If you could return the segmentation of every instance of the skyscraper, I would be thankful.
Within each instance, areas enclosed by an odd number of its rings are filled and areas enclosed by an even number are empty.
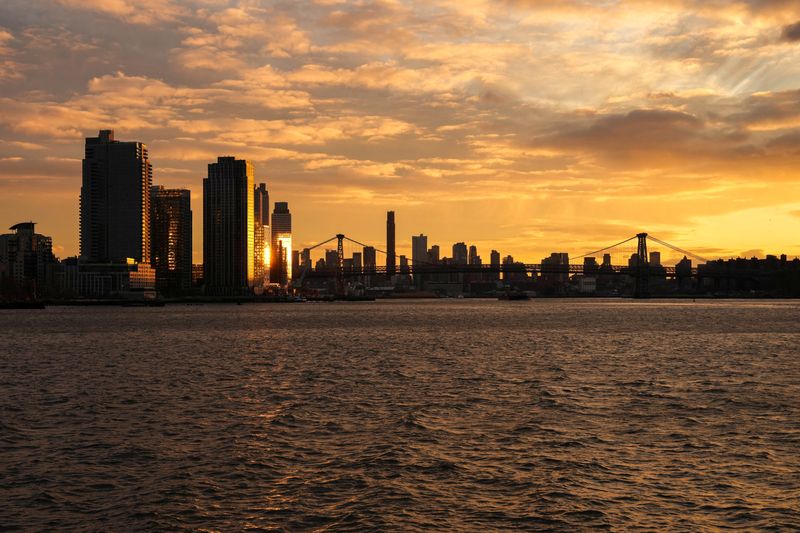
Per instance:
[[[150,254],[150,189],[152,181],[152,170],[146,146],[139,142],[123,142],[115,140],[113,130],[101,130],[97,137],[85,138],[85,156],[83,160],[82,182],[80,202],[80,254],[86,260],[93,263],[126,262],[129,257],[138,262],[148,263]]]
[[[208,177],[203,181],[204,193],[204,279],[207,294],[232,296],[250,294],[253,285],[254,275],[254,168],[251,162],[230,157],[218,157],[217,162],[208,164]]]
[[[412,265],[423,265],[429,262],[428,261],[427,236],[421,234],[418,236],[412,236]]]
[[[490,279],[496,280],[500,280],[500,270],[501,260],[500,253],[496,250],[491,250],[490,257],[490,264],[495,271],[490,274],[489,273]]]
[[[364,246],[363,249],[363,259],[364,269],[374,271],[376,264],[376,251],[374,247],[370,246]]]
[[[439,245],[432,245],[428,252],[428,262],[432,264],[438,264],[440,260],[440,249]]]
[[[260,183],[254,190],[254,276],[257,287],[263,285],[268,279],[270,257],[270,245],[271,239],[269,209],[269,193],[264,183]]]
[[[468,263],[471,265],[477,265],[481,264],[481,260],[478,255],[477,248],[474,244],[469,247],[468,258]]]
[[[287,202],[275,202],[271,220],[271,258],[270,281],[284,285],[292,278],[292,219]]]
[[[412,267],[424,267],[428,262],[427,236],[421,234],[418,236],[412,236]],[[419,273],[414,273],[413,276],[414,284],[421,289],[423,285],[423,274]]]
[[[455,264],[464,265],[468,264],[468,252],[466,244],[464,242],[460,242],[453,245],[452,250],[453,261]]]
[[[396,274],[396,265],[395,232],[395,215],[394,211],[387,211],[387,235],[386,239],[387,245],[386,253],[387,251],[386,266],[387,274],[390,276]]]
[[[254,221],[263,225],[269,225],[270,218],[269,207],[269,194],[265,183],[261,183],[255,188],[254,195]]]
[[[174,294],[189,290],[192,282],[192,215],[190,203],[190,191],[186,189],[166,189],[162,186],[152,186],[151,191],[151,265],[156,273],[156,288],[165,293]]]

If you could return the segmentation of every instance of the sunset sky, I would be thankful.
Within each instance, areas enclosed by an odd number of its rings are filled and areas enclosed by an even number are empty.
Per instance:
[[[221,154],[254,160],[257,180],[267,182],[272,201],[288,201],[294,217],[295,249],[340,233],[383,246],[386,210],[396,210],[399,252],[408,254],[411,234],[425,233],[449,255],[452,242],[475,244],[486,261],[491,248],[533,262],[555,250],[579,254],[645,231],[708,257],[778,253],[800,256],[800,1],[649,1],[447,0],[404,1],[66,0],[1,0],[0,11],[0,223],[5,226],[32,219],[40,232],[53,237],[57,256],[78,253],[78,205],[84,137],[113,128],[118,139],[142,141],[149,146],[155,184],[192,189],[195,261],[202,260],[202,181],[208,164]]]

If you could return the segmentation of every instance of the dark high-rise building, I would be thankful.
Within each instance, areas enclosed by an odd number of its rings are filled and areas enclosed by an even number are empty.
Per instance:
[[[254,169],[251,162],[230,157],[219,157],[216,163],[208,164],[208,176],[204,181],[204,222],[203,226],[204,240],[204,280],[207,294],[232,296],[249,294],[252,289],[254,277],[254,212],[253,208],[254,186]]]
[[[439,245],[432,245],[428,252],[428,262],[432,264],[438,264],[440,261],[440,249]]]
[[[300,272],[300,250],[292,250],[291,265],[292,279],[296,278]]]
[[[271,237],[269,207],[269,193],[264,183],[260,183],[254,190],[254,277],[256,286],[263,286],[268,279],[270,256],[270,247]]]
[[[150,252],[150,189],[152,181],[152,170],[146,146],[139,142],[124,142],[115,140],[113,130],[100,130],[98,137],[86,137],[80,204],[80,254],[86,261],[94,263],[126,262],[129,257],[138,262],[148,263]]]
[[[453,260],[455,264],[464,265],[468,264],[468,250],[466,245],[463,241],[458,243],[454,244],[452,248]]]
[[[269,225],[270,221],[269,202],[269,193],[264,183],[260,183],[255,189],[254,194],[254,222],[263,225]]]
[[[489,279],[494,280],[499,280],[501,275],[500,271],[501,259],[500,253],[496,250],[491,250],[490,257],[490,264],[493,268],[493,272],[489,274]]]
[[[52,252],[52,241],[51,237],[35,233],[35,222],[24,222],[16,224],[10,228],[15,233],[0,235],[0,301],[4,297],[12,299],[35,298],[47,293],[53,284],[53,278],[56,259]]]
[[[150,203],[151,209],[150,219],[151,225],[151,265],[156,274],[156,289],[168,294],[175,294],[189,290],[192,284],[192,215],[190,201],[190,191],[186,189],[166,189],[162,186],[152,186]]]
[[[428,261],[427,236],[421,234],[418,236],[412,236],[412,265],[425,265]]]
[[[339,262],[339,256],[337,250],[325,250],[325,264],[327,269],[333,271],[337,270]]]
[[[396,273],[396,262],[395,231],[395,215],[394,211],[387,211],[387,234],[386,241],[387,251],[386,266],[387,274],[391,276]]]
[[[376,251],[374,247],[370,246],[365,246],[362,251],[363,253],[363,264],[365,270],[370,270],[374,271],[377,265],[376,258]]]
[[[275,202],[273,212],[271,218],[271,257],[270,280],[281,285],[285,285],[292,276],[292,219],[287,202]]]

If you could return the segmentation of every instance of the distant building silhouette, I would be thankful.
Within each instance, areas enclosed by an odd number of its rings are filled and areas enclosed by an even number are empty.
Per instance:
[[[440,249],[439,245],[432,245],[428,252],[428,262],[432,264],[438,264],[440,261]]]
[[[152,182],[152,170],[146,146],[139,142],[123,142],[115,140],[113,130],[100,130],[98,137],[86,137],[80,204],[80,252],[83,259],[92,263],[126,262],[129,257],[137,262],[148,263],[150,254],[150,189]]]
[[[395,231],[395,215],[394,211],[387,211],[386,252],[387,252],[386,263],[386,270],[388,275],[394,275],[396,272],[396,254]]]
[[[365,246],[362,251],[363,253],[363,262],[365,270],[373,270],[377,267],[376,256],[376,251],[374,247],[370,246]]]
[[[189,189],[166,189],[162,186],[152,186],[151,191],[151,216],[151,265],[156,274],[156,288],[166,294],[176,294],[190,290],[192,283],[192,215]]]
[[[230,296],[246,295],[251,292],[254,280],[254,168],[251,162],[230,157],[218,157],[217,162],[208,164],[208,177],[203,181],[204,193],[204,280],[207,294]]]
[[[427,236],[421,234],[417,236],[412,236],[412,265],[422,265],[428,262]]]
[[[658,267],[661,266],[661,253],[657,251],[652,251],[654,252],[650,252],[650,263],[649,261],[650,266]]]
[[[464,265],[468,264],[468,250],[466,245],[464,242],[460,242],[454,244],[452,248],[453,260],[455,264]]]
[[[477,265],[481,264],[480,258],[478,255],[477,248],[474,244],[469,247],[468,258],[468,263],[471,265]]]

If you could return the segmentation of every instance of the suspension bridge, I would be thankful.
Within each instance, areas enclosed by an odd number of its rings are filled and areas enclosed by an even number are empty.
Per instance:
[[[544,276],[557,277],[567,281],[573,275],[609,276],[628,276],[634,280],[633,297],[646,299],[650,294],[650,278],[655,275],[667,278],[698,277],[698,268],[689,265],[684,267],[652,264],[648,252],[648,243],[671,250],[699,263],[708,263],[705,258],[646,233],[639,233],[612,245],[575,256],[562,255],[567,261],[544,261],[540,263],[493,263],[471,264],[450,260],[446,262],[409,261],[407,266],[385,266],[378,265],[376,260],[373,264],[347,265],[344,252],[345,243],[372,249],[377,253],[388,256],[388,252],[369,245],[340,233],[309,247],[303,249],[299,271],[294,275],[293,285],[301,291],[309,280],[330,279],[335,280],[337,294],[344,294],[346,283],[353,278],[370,277],[387,278],[397,274],[412,276],[444,274],[468,274],[479,275],[488,274],[513,276],[522,273],[533,278]],[[627,265],[599,264],[595,261],[574,262],[618,250],[636,240],[636,249],[634,260]],[[335,264],[326,263],[324,268],[314,268],[310,259],[311,251],[336,241]]]

